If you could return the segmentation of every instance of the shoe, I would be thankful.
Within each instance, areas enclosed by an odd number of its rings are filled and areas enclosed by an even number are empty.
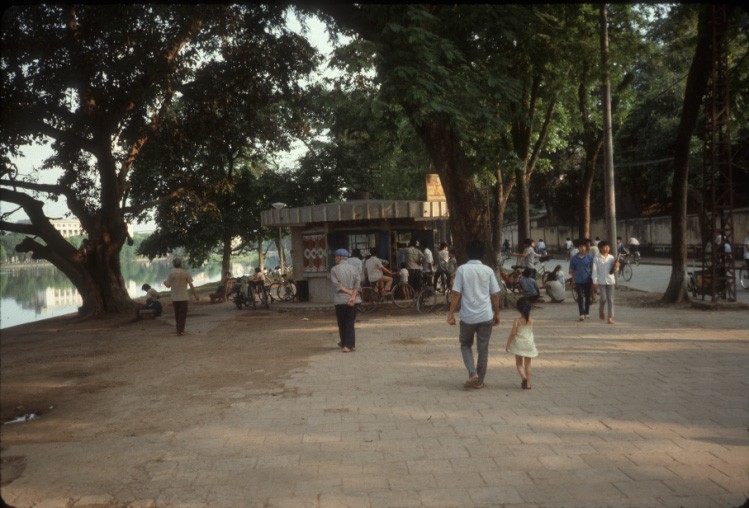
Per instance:
[[[580,315],[579,320],[579,321],[583,321],[585,320],[585,316],[584,315]]]
[[[464,388],[471,388],[475,387],[478,383],[479,379],[478,375],[474,375],[469,378],[464,384]]]
[[[521,388],[526,389],[527,387],[527,379],[523,379],[521,383]]]
[[[585,315],[585,319],[588,320],[590,319],[590,316],[589,315]]]
[[[481,383],[473,386],[474,389],[482,389],[486,387],[487,386],[483,383]]]
[[[605,314],[603,309],[600,309],[599,312],[599,318],[602,320],[606,319],[605,318]]]

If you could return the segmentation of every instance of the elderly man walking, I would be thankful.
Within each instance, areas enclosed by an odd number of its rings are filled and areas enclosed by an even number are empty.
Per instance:
[[[349,256],[347,249],[337,249],[335,253],[335,266],[331,269],[330,276],[334,291],[333,300],[335,308],[340,340],[339,345],[344,353],[355,351],[355,334],[356,304],[361,302],[359,294],[361,290],[361,272],[351,264],[346,262]]]
[[[469,378],[464,384],[465,388],[483,388],[488,362],[488,348],[493,326],[500,324],[499,296],[500,288],[493,270],[481,262],[485,248],[483,242],[474,239],[466,245],[469,261],[457,268],[452,290],[452,298],[446,323],[456,325],[454,314],[460,302],[460,323],[459,340],[463,359]],[[476,337],[478,359],[475,365],[472,347]]]

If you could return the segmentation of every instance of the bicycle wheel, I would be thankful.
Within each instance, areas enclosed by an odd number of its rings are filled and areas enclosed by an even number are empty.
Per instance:
[[[290,281],[283,281],[279,286],[277,291],[277,295],[280,301],[291,301],[294,297],[296,293],[296,288],[294,283]]]
[[[267,287],[267,291],[269,296],[272,301],[281,301],[278,297],[277,295],[279,286],[280,286],[280,282],[277,280],[272,281]]]
[[[575,286],[571,286],[571,289],[573,301],[577,302],[578,300],[578,293]]]
[[[740,270],[739,281],[740,284],[743,289],[749,289],[749,269],[745,267]]]
[[[398,283],[392,288],[391,295],[394,306],[401,308],[407,308],[413,303],[413,299],[416,292],[414,288],[409,283]]]
[[[438,294],[431,287],[427,287],[422,290],[417,299],[416,305],[418,313],[428,313],[432,312],[437,304]]]
[[[368,313],[376,311],[379,305],[379,296],[373,288],[368,286],[366,286],[361,288],[361,299],[360,310],[364,313]]]
[[[633,273],[633,269],[629,263],[625,263],[622,268],[622,276],[625,281],[630,281],[632,277]]]
[[[260,301],[260,302],[266,309],[270,309],[269,308],[270,299],[266,288],[264,284],[260,285],[258,289],[257,287],[257,291]]]

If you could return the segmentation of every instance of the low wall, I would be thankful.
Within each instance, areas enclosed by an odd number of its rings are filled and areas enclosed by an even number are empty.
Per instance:
[[[621,236],[625,240],[633,236],[641,242],[641,251],[644,255],[659,256],[670,256],[671,246],[671,216],[661,216],[657,217],[617,220],[617,236]],[[536,240],[543,238],[547,245],[549,251],[563,252],[566,238],[576,238],[578,229],[567,226],[539,226],[537,221],[531,221],[531,237]],[[733,211],[734,234],[733,243],[733,253],[739,258],[743,257],[743,241],[749,234],[749,208],[742,208]],[[690,247],[699,246],[701,242],[699,223],[699,216],[695,214],[687,215],[687,242]],[[602,239],[607,235],[606,226],[603,220],[591,221],[591,238],[598,237]],[[517,228],[514,224],[505,228],[504,233],[514,245],[518,245]]]

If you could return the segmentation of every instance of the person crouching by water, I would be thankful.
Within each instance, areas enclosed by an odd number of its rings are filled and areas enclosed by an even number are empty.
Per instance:
[[[456,325],[454,314],[460,304],[460,321],[459,340],[462,357],[469,376],[463,388],[483,388],[488,362],[488,349],[493,327],[500,324],[499,296],[500,288],[493,269],[482,263],[485,247],[481,240],[472,240],[465,246],[469,261],[457,268],[452,290],[452,297],[447,318],[448,325]],[[475,365],[472,349],[475,336],[478,358]]]
[[[142,290],[146,292],[146,300],[143,309],[153,309],[157,317],[161,315],[163,310],[162,305],[159,300],[160,296],[159,293],[148,284],[142,284]]]
[[[185,331],[189,297],[187,291],[188,285],[191,290],[194,298],[198,302],[198,297],[195,289],[193,285],[193,280],[190,274],[182,268],[182,260],[176,257],[173,261],[174,270],[169,275],[163,286],[171,289],[171,299],[175,315],[177,335],[183,335]]]
[[[337,249],[335,253],[335,266],[331,269],[330,276],[334,290],[333,301],[335,308],[340,340],[339,345],[344,353],[355,351],[355,334],[356,304],[361,303],[359,294],[361,290],[361,275],[359,270],[351,264],[346,262],[349,256],[347,249]]]

